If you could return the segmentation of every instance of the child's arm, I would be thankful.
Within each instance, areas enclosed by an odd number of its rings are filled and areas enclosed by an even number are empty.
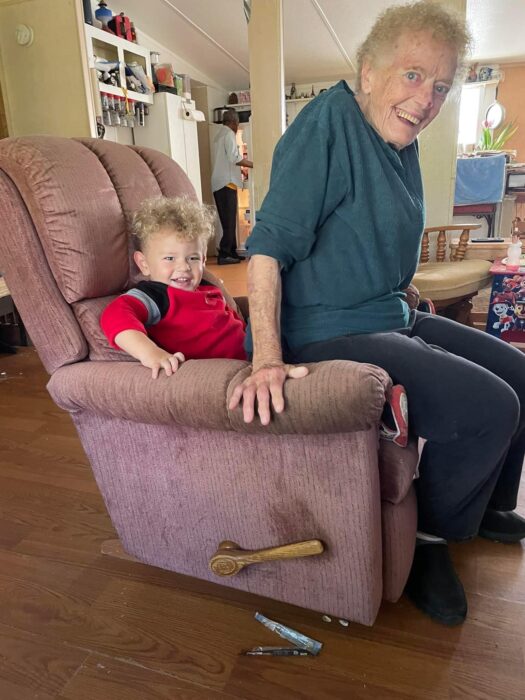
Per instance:
[[[101,327],[111,346],[124,351],[152,370],[152,378],[158,377],[160,370],[164,369],[169,377],[185,359],[182,353],[171,354],[157,346],[147,335],[146,325],[148,318],[148,311],[142,301],[128,294],[124,294],[112,301],[103,311],[100,322]]]
[[[151,369],[153,379],[157,378],[161,369],[164,369],[167,376],[171,376],[185,360],[184,354],[178,352],[171,354],[157,346],[150,338],[140,331],[132,330],[124,330],[116,335],[114,341],[120,348],[133,357],[141,362],[142,365]]]

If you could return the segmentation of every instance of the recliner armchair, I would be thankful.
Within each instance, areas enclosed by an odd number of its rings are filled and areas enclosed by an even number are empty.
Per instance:
[[[144,197],[162,194],[195,196],[187,177],[171,159],[155,151],[97,140],[37,136],[0,141],[0,262],[17,307],[50,378],[48,389],[55,402],[72,416],[123,549],[143,562],[366,624],[373,624],[382,598],[395,602],[403,591],[413,556],[416,526],[416,504],[413,480],[417,460],[415,443],[404,450],[388,442],[379,447],[378,426],[390,380],[384,371],[371,365],[337,361],[314,364],[308,377],[285,384],[287,411],[273,417],[270,426],[243,423],[241,410],[228,411],[227,401],[232,389],[250,373],[249,363],[232,360],[187,361],[173,376],[152,380],[149,370],[108,346],[98,326],[99,315],[109,300],[128,286],[134,274],[127,240],[131,214]],[[247,566],[234,576],[220,577],[209,566],[220,542],[231,540],[263,562]],[[258,550],[313,539],[322,541],[325,552],[311,556],[266,561]]]

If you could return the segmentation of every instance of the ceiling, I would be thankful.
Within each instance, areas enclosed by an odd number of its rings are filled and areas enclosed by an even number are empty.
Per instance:
[[[119,9],[129,15],[138,28],[193,66],[212,81],[228,90],[247,88],[249,83],[249,59],[247,26],[243,8],[243,0],[147,0],[120,0]],[[283,0],[284,32],[285,82],[307,83],[353,77],[356,49],[365,37],[378,13],[392,4],[402,4],[400,0]],[[467,0],[467,16],[474,38],[473,61],[490,63],[505,63],[525,61],[525,2],[521,0]]]

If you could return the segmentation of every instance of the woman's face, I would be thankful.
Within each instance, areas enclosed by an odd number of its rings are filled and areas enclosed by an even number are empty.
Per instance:
[[[366,118],[385,141],[400,149],[412,143],[420,132],[437,116],[452,85],[457,67],[457,54],[452,46],[436,41],[428,31],[402,34],[395,43],[390,55],[379,57],[374,66],[364,61],[361,79],[361,89],[356,98]]]

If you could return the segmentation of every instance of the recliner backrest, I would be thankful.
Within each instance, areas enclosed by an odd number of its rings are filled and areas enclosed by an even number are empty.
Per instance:
[[[30,335],[49,373],[61,366],[86,358],[89,352],[82,321],[90,307],[88,302],[120,293],[134,276],[129,247],[129,225],[133,212],[144,198],[160,195],[195,197],[195,191],[182,169],[170,158],[151,149],[125,146],[96,139],[70,139],[46,136],[36,136],[0,140],[0,207],[3,214],[0,242],[0,265]]]

